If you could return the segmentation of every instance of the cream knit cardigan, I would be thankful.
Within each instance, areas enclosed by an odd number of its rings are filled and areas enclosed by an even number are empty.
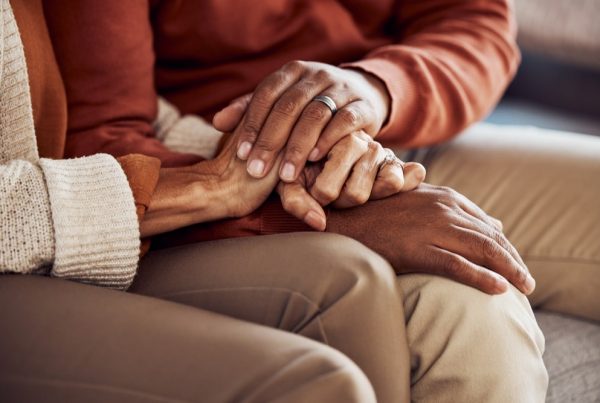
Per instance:
[[[140,246],[138,225],[133,197],[125,175],[117,161],[113,157],[103,154],[78,159],[64,160],[39,159],[37,149],[25,57],[15,18],[8,0],[0,0],[0,272],[47,274],[51,276],[125,290],[131,283],[136,271]]]

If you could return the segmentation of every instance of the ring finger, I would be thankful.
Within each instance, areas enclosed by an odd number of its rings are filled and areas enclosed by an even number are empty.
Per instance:
[[[380,169],[380,166],[386,157],[385,150],[376,142],[369,139],[368,144],[368,150],[355,164],[349,177],[344,186],[338,199],[334,202],[334,206],[338,208],[347,208],[361,205],[368,201]],[[394,178],[401,182],[403,178]]]
[[[267,115],[264,123],[258,132],[256,140],[247,158],[247,164],[248,172],[254,177],[260,178],[271,169],[275,156],[284,146],[296,122],[305,108],[315,96],[328,87],[330,83],[321,83],[305,78],[289,87],[274,103]]]
[[[295,180],[308,159],[309,154],[316,144],[324,129],[331,120],[334,115],[333,111],[326,105],[322,102],[315,100],[313,96],[313,99],[307,103],[305,107],[293,128],[285,149],[283,162],[280,172],[280,178],[286,182],[291,182]],[[338,91],[334,86],[319,94],[328,97],[333,100],[337,108],[342,108],[352,99],[350,94],[345,91]]]
[[[358,130],[363,130],[368,133],[374,134],[374,129],[371,124],[371,118],[375,113],[372,107],[366,102],[362,100],[354,100],[344,107],[340,109],[327,125],[314,148],[310,153],[308,159],[311,161],[316,161],[324,157],[328,151],[341,139],[345,136]]]
[[[323,206],[324,206],[338,199],[343,187],[355,164],[368,150],[368,145],[370,140],[367,135],[361,132],[357,132],[349,135],[336,144],[330,152],[327,160],[324,165],[323,169],[316,179],[310,190],[311,195]]]

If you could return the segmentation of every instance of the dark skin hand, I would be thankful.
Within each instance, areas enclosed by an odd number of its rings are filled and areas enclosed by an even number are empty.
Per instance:
[[[426,175],[425,169],[421,164],[413,162],[404,163],[398,160],[394,163],[382,164],[387,154],[383,147],[368,134],[361,129],[342,137],[318,164],[310,163],[300,170],[295,180],[286,182],[282,181],[277,187],[284,209],[316,230],[323,231],[326,226],[326,216],[322,206],[332,205],[337,208],[348,208],[363,204],[370,200],[378,200],[400,192],[410,191],[418,186],[424,179]],[[215,118],[221,130],[235,132],[238,137],[243,131],[242,119],[247,111],[250,100],[250,96],[244,96],[235,100]],[[300,180],[304,185],[298,185]],[[283,152],[279,153],[280,160]]]
[[[440,275],[471,286],[489,294],[498,294],[507,291],[509,282],[525,294],[530,294],[535,289],[535,282],[515,248],[506,238],[498,221],[489,216],[464,196],[449,188],[422,184],[414,191],[397,194],[383,200],[373,201],[352,209],[331,210],[328,217],[328,231],[335,232],[354,238],[384,256],[392,265],[398,274],[411,273],[423,273]],[[382,211],[386,214],[383,218]]]
[[[282,150],[282,164],[277,167],[281,181],[291,182],[296,179],[307,161],[318,161],[325,157],[335,144],[350,133],[362,130],[374,138],[388,117],[390,97],[384,84],[376,77],[358,70],[341,68],[324,63],[300,61],[292,61],[268,76],[259,84],[253,93],[234,102],[214,117],[213,124],[219,131],[230,131],[228,114],[237,113],[231,109],[242,108],[246,110],[239,131],[240,136],[237,142],[237,157],[246,161],[249,174],[256,178],[261,178],[269,173]],[[312,100],[319,95],[329,96],[339,108],[335,116],[325,104]]]

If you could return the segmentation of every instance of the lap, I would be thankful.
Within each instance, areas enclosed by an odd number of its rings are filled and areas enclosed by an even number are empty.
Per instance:
[[[251,401],[270,401],[286,396],[295,401],[341,393],[334,401],[362,401],[357,395],[371,402],[371,389],[363,375],[346,357],[322,344],[288,333],[161,300],[54,279],[35,276],[0,275],[0,317],[3,323],[0,338],[0,400],[15,401],[96,401],[133,402],[162,401],[233,401],[244,395]],[[324,384],[318,379],[329,379],[333,384]]]
[[[423,159],[428,171],[428,183],[453,187],[478,204],[491,215],[502,220],[507,236],[520,252],[537,282],[537,289],[531,296],[532,306],[600,320],[600,208],[600,138],[589,136],[524,127],[507,127],[487,125],[478,125],[452,142],[432,148]]]
[[[396,288],[393,269],[384,259],[356,241],[336,234],[318,233],[291,233],[287,234],[230,239],[201,243],[151,252],[141,262],[139,272],[130,291],[206,309],[256,323],[292,331],[303,326],[306,322],[336,303],[350,290],[363,282],[370,283],[379,282],[380,292],[389,296]]]
[[[383,258],[358,242],[343,236],[325,233],[293,233],[223,240],[194,244],[151,252],[141,262],[138,274],[130,291],[215,312],[235,318],[295,333],[329,345],[351,358],[365,373],[373,385],[380,401],[403,401],[408,399],[409,384],[408,347],[406,341],[402,303],[393,269]],[[367,340],[379,340],[373,344]],[[390,373],[395,381],[390,382]]]

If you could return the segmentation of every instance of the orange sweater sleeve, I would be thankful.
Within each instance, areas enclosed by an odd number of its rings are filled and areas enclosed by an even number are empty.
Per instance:
[[[133,153],[158,157],[165,166],[180,166],[192,164],[201,160],[199,156],[172,152],[154,138],[152,125],[157,113],[157,97],[154,87],[154,59],[149,4],[148,0],[109,1],[85,0],[68,1],[62,0],[44,0],[45,14],[67,93],[69,116],[65,155],[69,158],[104,152],[117,157]]]
[[[137,154],[131,154],[117,158],[117,160],[127,177],[134,199],[138,221],[141,223],[150,204],[151,199],[159,180],[159,173],[161,164],[159,159]],[[144,255],[148,250],[150,246],[150,239],[142,239],[140,255]]]
[[[495,105],[513,76],[520,60],[520,55],[515,41],[516,27],[510,0],[398,0],[394,23],[397,39],[395,44],[376,49],[368,54],[363,60],[342,66],[362,69],[378,77],[386,84],[392,99],[392,104],[388,122],[377,138],[385,144],[409,148],[439,143],[452,137],[470,124],[483,117]]]

